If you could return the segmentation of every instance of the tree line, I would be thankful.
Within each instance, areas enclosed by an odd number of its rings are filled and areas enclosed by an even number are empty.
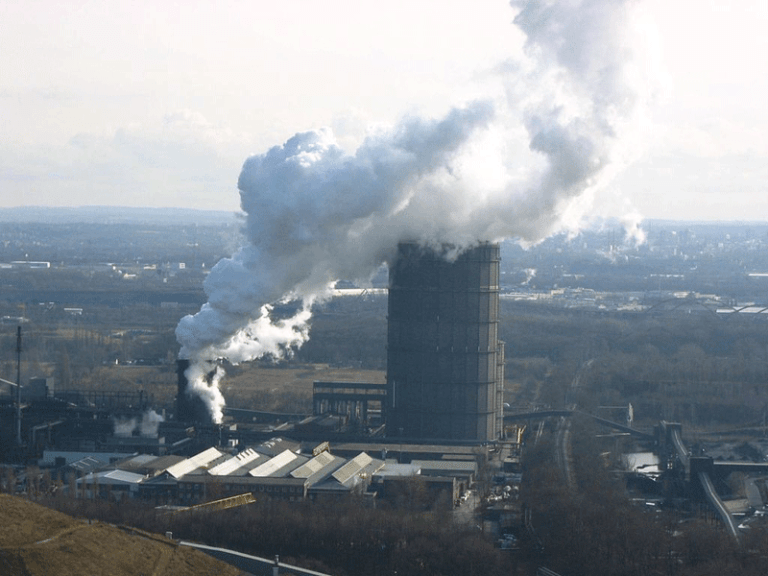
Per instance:
[[[536,446],[526,449],[521,496],[529,509],[531,524],[539,541],[538,562],[559,573],[574,576],[644,576],[650,574],[669,576],[731,575],[748,576],[765,574],[768,570],[768,531],[763,527],[755,526],[743,536],[742,547],[737,546],[719,523],[707,515],[697,514],[697,510],[658,510],[632,504],[622,477],[611,473],[607,462],[601,457],[613,441],[600,440],[589,422],[576,420],[573,424],[571,439],[577,489],[569,492],[551,457],[554,449],[547,435]]]
[[[364,574],[373,576],[398,574],[402,576],[443,575],[497,576],[515,574],[515,562],[508,552],[497,549],[491,539],[473,526],[453,522],[450,512],[437,508],[425,511],[401,510],[385,506],[371,507],[369,503],[354,498],[312,503],[308,502],[294,503],[260,497],[256,503],[238,508],[203,514],[176,513],[158,510],[141,501],[113,501],[77,499],[59,496],[41,499],[41,503],[77,517],[133,526],[156,533],[172,532],[175,538],[187,539],[267,557],[279,555],[282,561],[341,576]]]

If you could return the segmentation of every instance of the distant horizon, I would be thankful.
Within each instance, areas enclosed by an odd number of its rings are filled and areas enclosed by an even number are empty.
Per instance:
[[[174,223],[199,223],[197,217],[210,217],[231,218],[232,224],[246,214],[241,210],[219,210],[193,207],[171,206],[158,207],[150,206],[95,205],[63,206],[25,205],[10,207],[0,207],[0,222],[32,222],[45,221],[50,223],[61,222],[81,222],[71,218],[88,214],[92,219],[112,212],[112,217],[133,220],[150,217],[153,222],[164,222],[163,214],[173,215],[177,218],[186,214],[186,221],[180,222],[174,219]],[[762,220],[728,219],[707,220],[702,219],[658,218],[644,218],[640,220],[642,225],[658,223],[666,224],[707,225],[729,224],[734,225],[768,225],[768,218]],[[582,229],[588,230],[599,223],[614,222],[618,228],[623,225],[616,217],[600,217],[591,222],[586,222]],[[204,219],[204,224],[214,224]]]
[[[180,224],[232,224],[237,222],[242,212],[236,211],[183,207],[142,207],[93,205],[71,206],[30,206],[0,207],[0,222],[84,223],[130,223],[134,222]],[[112,221],[104,222],[104,217]]]

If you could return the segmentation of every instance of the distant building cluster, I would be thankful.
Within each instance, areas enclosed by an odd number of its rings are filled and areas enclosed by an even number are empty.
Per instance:
[[[0,263],[0,268],[21,269],[48,269],[51,267],[51,263],[47,261],[12,261],[8,263]]]

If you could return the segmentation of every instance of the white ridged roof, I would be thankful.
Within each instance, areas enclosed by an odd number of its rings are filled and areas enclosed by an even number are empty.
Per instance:
[[[331,475],[342,484],[344,484],[351,478],[357,474],[373,461],[373,459],[369,455],[362,451],[361,453]]]
[[[308,478],[321,470],[336,459],[327,451],[321,453],[290,473],[291,476],[295,478]]]
[[[94,483],[95,481],[105,485],[126,484],[137,484],[146,478],[143,475],[121,470],[113,470],[111,471],[106,471],[90,474],[77,480],[78,483],[83,483],[87,484]]]
[[[182,461],[168,468],[167,471],[170,475],[177,479],[193,471],[198,468],[204,467],[224,455],[214,447],[212,447],[192,457]]]
[[[258,466],[249,472],[250,475],[256,477],[265,477],[269,476],[281,468],[287,465],[298,457],[296,454],[289,450],[286,450],[264,463]]]
[[[252,449],[246,449],[233,457],[209,470],[209,474],[217,476],[228,475],[248,463],[259,458],[260,454]]]

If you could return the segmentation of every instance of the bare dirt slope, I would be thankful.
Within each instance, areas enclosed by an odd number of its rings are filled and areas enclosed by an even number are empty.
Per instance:
[[[76,519],[21,498],[0,494],[0,574],[39,576],[54,574],[61,576],[92,574],[115,576],[133,576],[141,574],[157,576],[172,576],[180,574],[195,576],[213,575],[232,576],[243,575],[241,571],[193,549],[178,546],[175,542],[162,536],[110,525]]]

